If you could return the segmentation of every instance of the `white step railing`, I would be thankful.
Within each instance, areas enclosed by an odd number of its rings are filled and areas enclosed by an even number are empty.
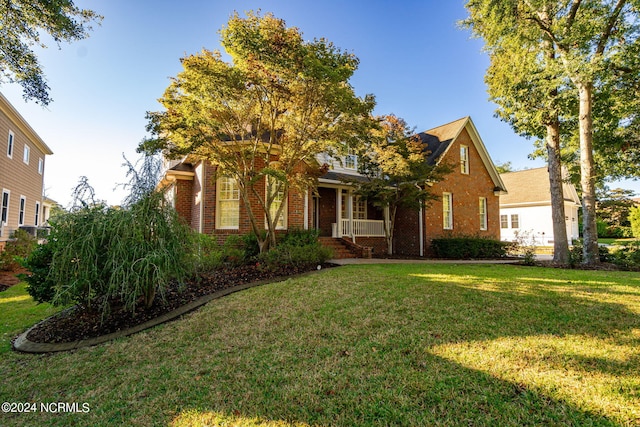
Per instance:
[[[373,237],[385,237],[384,226],[384,221],[380,220],[363,220],[357,219],[351,220],[342,218],[340,230],[338,230],[340,236]],[[351,223],[353,226],[353,230],[351,230]]]

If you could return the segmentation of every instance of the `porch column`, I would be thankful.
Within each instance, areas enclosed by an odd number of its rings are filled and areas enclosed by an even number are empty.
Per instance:
[[[336,224],[337,234],[335,237],[341,238],[343,234],[342,225],[342,189],[337,187],[336,192],[336,218],[337,226]]]
[[[352,191],[353,190],[349,189],[347,195],[348,196],[347,201],[348,202],[347,207],[347,213],[349,221],[349,227],[350,233],[353,243],[357,242],[356,241],[356,236],[354,231],[353,216],[353,196]]]

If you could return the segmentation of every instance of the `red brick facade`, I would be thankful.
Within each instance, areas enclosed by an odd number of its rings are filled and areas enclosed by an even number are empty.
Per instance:
[[[453,165],[453,171],[442,180],[431,187],[432,194],[437,195],[439,199],[430,203],[424,210],[423,234],[425,255],[429,255],[429,248],[431,239],[445,236],[475,236],[488,237],[499,240],[500,236],[499,211],[499,196],[494,193],[496,186],[483,162],[481,157],[467,130],[463,129],[459,136],[452,143],[441,161]],[[395,252],[399,254],[412,255],[419,255],[419,214],[416,210],[398,209],[394,238]],[[441,197],[446,192],[452,195],[453,205],[452,209],[453,225],[452,229],[443,229],[443,205]],[[468,174],[462,174],[460,164],[460,145],[467,145],[469,152],[469,161]],[[487,208],[487,229],[481,231],[479,201],[480,197],[485,197]]]
[[[422,222],[418,210],[398,209],[396,216],[394,238],[394,253],[415,256],[422,254],[429,256],[430,239],[448,235],[464,235],[500,238],[499,212],[499,197],[496,192],[500,180],[469,118],[465,118],[433,130],[436,138],[444,140],[443,144],[449,144],[438,161],[453,165],[453,171],[440,182],[433,185],[430,191],[440,198],[428,204],[422,212]],[[192,175],[178,175],[175,190],[175,206],[182,218],[186,219],[195,230],[217,235],[221,243],[229,235],[251,233],[251,227],[248,211],[242,198],[239,203],[239,227],[235,229],[216,229],[216,192],[215,167],[199,162],[191,167]],[[312,190],[302,194],[291,190],[287,202],[287,228],[319,228],[321,236],[332,236],[332,228],[336,220],[337,198],[341,184],[323,184],[314,196]],[[356,244],[372,247],[374,255],[387,253],[386,242],[383,237],[356,237]],[[443,204],[441,198],[444,192],[452,194],[452,229],[446,231],[443,226]],[[263,222],[264,215],[256,197],[252,193],[249,197],[253,213]],[[460,145],[468,147],[468,174],[461,171]],[[384,216],[381,210],[367,205],[367,220],[382,220]],[[486,211],[487,225],[486,230],[481,229],[480,202],[481,197],[486,199]],[[264,198],[265,184],[263,178],[255,186]]]

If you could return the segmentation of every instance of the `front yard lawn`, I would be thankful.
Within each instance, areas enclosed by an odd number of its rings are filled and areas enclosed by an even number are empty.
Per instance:
[[[216,300],[177,321],[110,343],[68,353],[37,355],[3,352],[0,366],[3,376],[0,397],[3,402],[68,403],[62,412],[0,413],[0,425],[135,425],[144,426],[237,425],[241,426],[322,425],[577,425],[640,425],[640,277],[639,273],[565,270],[499,265],[399,264],[347,266],[255,288]],[[21,325],[8,327],[13,335],[34,323],[35,318],[24,316]],[[0,293],[0,305],[5,307],[24,300],[7,299],[5,292]],[[9,338],[3,328],[2,349],[9,347]]]

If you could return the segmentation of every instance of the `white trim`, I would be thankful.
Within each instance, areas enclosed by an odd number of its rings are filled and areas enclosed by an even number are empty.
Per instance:
[[[240,217],[240,203],[239,188],[235,179],[227,177],[219,177],[216,183],[216,229],[222,230],[225,229],[231,230],[235,230],[239,229]],[[230,202],[235,200],[237,204],[237,210],[238,216],[237,220],[238,224],[236,225],[230,225],[222,226],[220,225],[221,219],[221,209],[220,205],[221,201],[220,196],[220,188],[222,180],[232,180],[234,183],[237,190],[231,189],[232,193],[238,192],[237,198],[227,199],[224,200]]]
[[[7,146],[7,157],[10,159],[14,158],[13,157],[13,153],[15,150],[15,134],[10,130],[8,131]]]
[[[26,196],[22,195],[20,195],[19,209],[18,214],[18,226],[22,226],[25,225],[26,207]]]
[[[9,218],[10,205],[11,195],[11,191],[3,188],[2,194],[2,198],[0,198],[0,226],[5,226],[8,224]],[[2,220],[2,216],[4,208],[3,201],[4,203],[4,194],[7,194],[7,201],[5,214],[5,218],[6,219]]]
[[[43,175],[44,169],[44,159],[40,157],[38,160],[38,173],[41,175]]]
[[[452,193],[448,192],[443,192],[442,197],[442,210],[443,214],[442,215],[443,221],[442,225],[444,230],[451,230],[454,228],[453,217],[453,197]],[[446,204],[449,209],[445,211],[445,200],[447,200]]]
[[[480,230],[485,232],[488,228],[488,218],[487,205],[487,201],[486,197],[479,197],[479,212]]]
[[[470,171],[469,160],[470,156],[469,155],[469,149],[468,145],[460,144],[460,173],[464,174],[465,175],[469,175]],[[464,157],[463,155],[464,152]]]
[[[40,213],[41,205],[39,201],[36,201],[35,203],[35,207],[34,224],[36,227],[40,225],[41,211]]]
[[[29,165],[30,161],[30,146],[26,144],[25,143],[23,150],[23,162],[27,165]]]

